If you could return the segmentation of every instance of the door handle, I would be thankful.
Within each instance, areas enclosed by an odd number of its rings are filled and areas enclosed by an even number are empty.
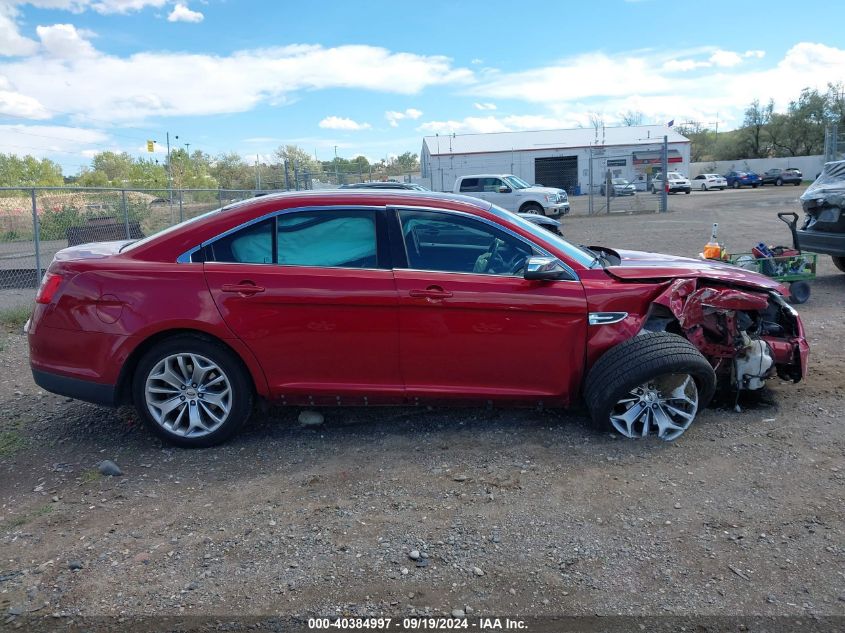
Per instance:
[[[408,293],[410,297],[417,298],[440,299],[452,297],[452,292],[443,289],[443,288],[436,286],[432,286],[423,290],[419,289],[411,290]]]
[[[222,292],[233,293],[238,293],[244,295],[251,295],[264,292],[265,288],[249,281],[243,281],[236,284],[224,284],[220,287]]]

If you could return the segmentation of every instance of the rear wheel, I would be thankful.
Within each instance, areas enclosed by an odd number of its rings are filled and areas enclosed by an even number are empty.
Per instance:
[[[778,186],[782,186],[783,184],[783,180],[780,178],[778,178],[775,183],[777,187]]]
[[[706,183],[702,183],[700,187],[701,190],[703,191],[707,191],[708,189]]]
[[[584,395],[594,423],[600,430],[614,430],[629,438],[640,438],[653,434],[665,441],[677,439],[690,427],[700,410],[706,406],[713,394],[716,382],[714,370],[706,359],[689,341],[675,334],[660,332],[641,334],[612,348],[597,361],[587,376]]]
[[[544,215],[543,208],[539,204],[533,203],[529,203],[524,205],[520,210],[521,213],[526,213],[533,214]]]
[[[801,181],[799,180],[794,183],[795,186],[799,186],[801,183]]]
[[[739,182],[735,180],[733,183],[733,187],[734,189],[738,189],[740,188],[740,184]]]
[[[832,260],[835,267],[840,271],[845,272],[845,256],[831,256]]]
[[[249,417],[253,402],[253,389],[247,371],[237,356],[221,344],[189,335],[182,335],[163,341],[145,353],[139,362],[133,380],[133,398],[139,413],[153,433],[173,444],[185,447],[206,447],[220,443],[234,434]]]

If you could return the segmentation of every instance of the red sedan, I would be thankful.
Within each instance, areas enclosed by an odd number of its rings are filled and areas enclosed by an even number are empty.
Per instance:
[[[732,390],[757,389],[774,374],[798,382],[806,372],[808,348],[799,316],[784,299],[785,288],[768,278],[735,267],[685,258],[578,246],[511,213],[476,199],[428,192],[336,191],[269,195],[229,205],[141,240],[88,244],[59,251],[45,275],[28,331],[34,381],[51,392],[106,405],[132,403],[156,435],[181,446],[209,446],[230,437],[248,418],[257,397],[291,405],[368,405],[458,401],[563,406],[585,398],[595,424],[633,438],[652,434],[669,441],[682,435],[711,397],[718,383]]]

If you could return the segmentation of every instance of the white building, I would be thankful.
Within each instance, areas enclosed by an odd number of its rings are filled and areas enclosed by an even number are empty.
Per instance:
[[[458,176],[482,173],[514,174],[529,182],[565,189],[569,193],[587,193],[591,180],[591,162],[593,188],[597,190],[609,169],[612,177],[625,178],[638,184],[640,189],[645,189],[652,176],[660,171],[663,136],[667,135],[669,169],[688,175],[690,162],[690,141],[672,128],[661,126],[606,127],[597,131],[593,128],[430,136],[424,138],[420,157],[422,182],[435,191],[451,191]]]

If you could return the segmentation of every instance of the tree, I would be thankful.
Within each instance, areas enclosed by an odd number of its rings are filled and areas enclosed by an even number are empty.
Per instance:
[[[307,171],[312,178],[321,175],[323,171],[323,167],[321,163],[314,158],[306,151],[295,145],[287,145],[278,147],[274,154],[278,159],[280,163],[287,161],[289,165],[289,169],[292,171],[295,164],[297,171]]]
[[[774,105],[772,99],[766,107],[761,106],[759,100],[755,99],[745,110],[745,115],[742,130],[742,144],[745,148],[746,158],[758,158],[765,157],[768,152],[768,148],[766,128],[772,116]]]
[[[35,186],[58,187],[64,184],[61,167],[49,159],[37,159],[30,155],[21,158],[13,154],[0,154],[0,186],[10,187],[23,186]]]
[[[622,121],[624,126],[641,126],[644,119],[644,116],[642,112],[638,111],[629,110],[622,114]]]
[[[418,171],[420,166],[419,164],[418,155],[409,151],[402,154],[397,157],[395,163],[402,173],[408,173]]]
[[[251,189],[255,187],[256,182],[255,169],[245,163],[239,154],[234,152],[218,155],[210,165],[210,175],[215,178],[221,188],[226,189]]]

